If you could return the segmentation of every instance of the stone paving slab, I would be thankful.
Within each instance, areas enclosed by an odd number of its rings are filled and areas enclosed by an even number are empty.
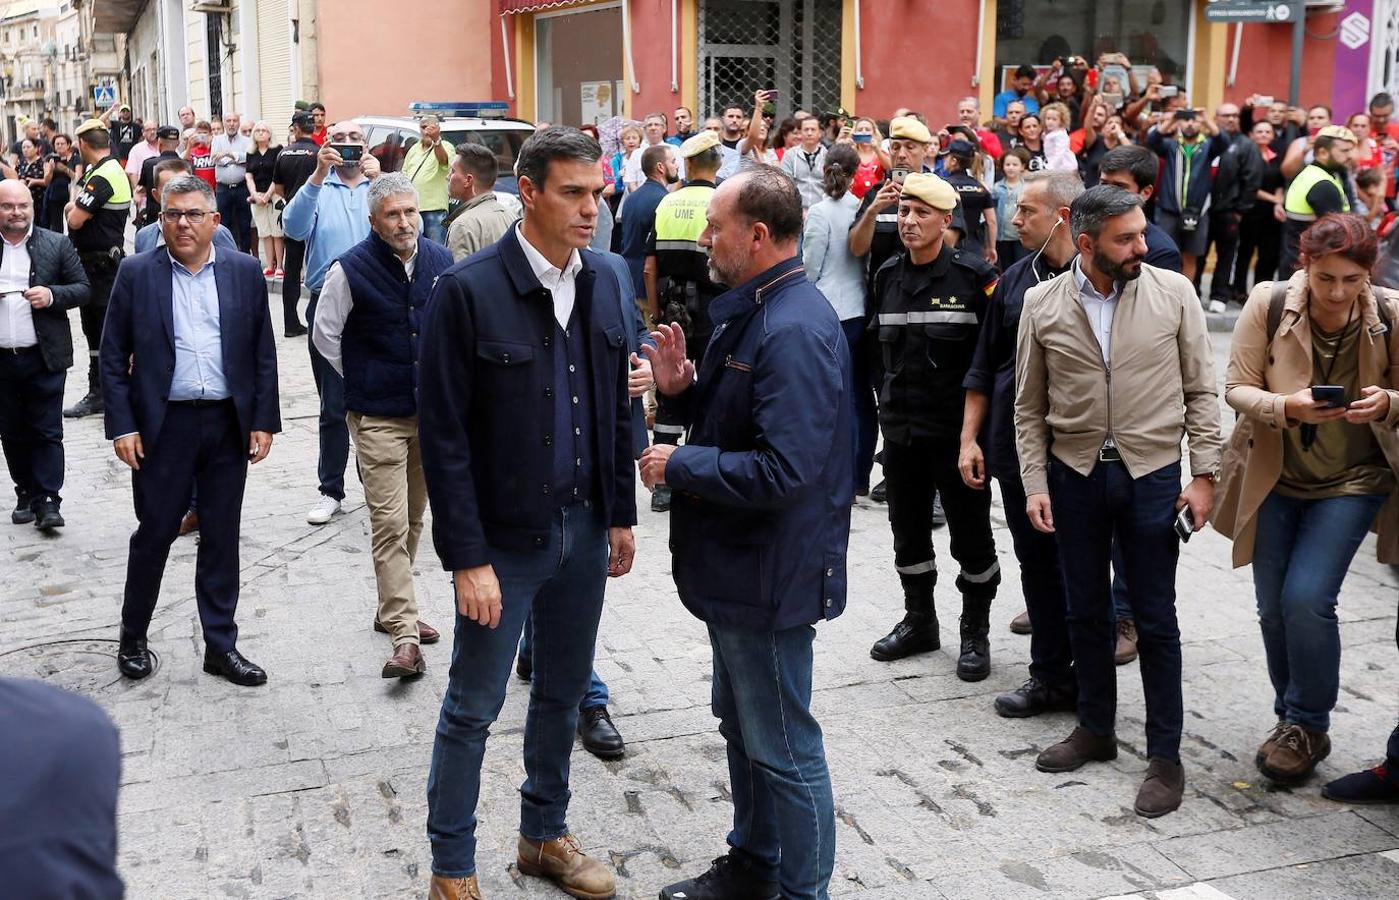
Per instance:
[[[1178,593],[1185,662],[1187,796],[1178,813],[1148,822],[1130,811],[1145,766],[1141,685],[1135,664],[1119,669],[1119,759],[1062,776],[1037,773],[1033,756],[1073,728],[1068,714],[1014,722],[993,715],[991,699],[1024,680],[1029,641],[1004,628],[1023,603],[1000,506],[992,508],[1005,579],[993,612],[992,677],[970,685],[953,676],[957,601],[949,580],[937,597],[947,650],[892,664],[873,662],[867,649],[902,614],[885,509],[862,501],[852,515],[849,611],[817,631],[814,707],[825,729],[838,813],[834,896],[867,898],[1154,897],[1171,898],[1312,896],[1358,898],[1399,896],[1399,810],[1343,807],[1319,798],[1319,782],[1376,762],[1396,715],[1399,665],[1393,642],[1399,582],[1365,544],[1341,595],[1343,693],[1333,721],[1334,752],[1306,786],[1272,787],[1252,768],[1252,752],[1274,719],[1248,570],[1229,567],[1229,543],[1209,531],[1194,538],[1182,556]],[[0,555],[10,576],[0,586],[0,672],[42,677],[97,698],[123,730],[120,862],[132,898],[422,898],[431,861],[424,831],[427,766],[450,655],[450,638],[425,649],[429,673],[415,683],[385,682],[378,673],[390,645],[372,631],[373,581],[363,497],[351,471],[345,513],[321,528],[303,522],[315,495],[315,400],[303,342],[279,339],[285,432],[250,476],[243,521],[241,648],[272,676],[264,689],[240,689],[204,675],[192,585],[197,543],[183,538],[173,548],[150,638],[161,668],[138,685],[117,679],[112,658],[132,513],[128,476],[92,419],[67,423],[69,527],[52,539],[22,527],[0,526]],[[731,812],[723,745],[709,711],[710,656],[704,630],[678,603],[668,569],[666,521],[643,510],[635,572],[609,585],[596,666],[611,687],[615,722],[629,741],[626,759],[608,763],[575,751],[570,822],[589,849],[615,869],[623,897],[651,897],[665,884],[701,870],[723,850]],[[559,891],[513,870],[527,685],[513,679],[485,758],[478,861],[487,896],[560,897]],[[417,582],[424,619],[445,629],[454,616],[449,581],[425,540]],[[945,530],[934,537],[939,559],[950,559]],[[82,393],[78,375],[69,378],[69,400]],[[1220,373],[1227,344],[1215,338]]]

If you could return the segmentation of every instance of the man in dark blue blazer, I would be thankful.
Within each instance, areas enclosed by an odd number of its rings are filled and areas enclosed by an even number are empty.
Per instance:
[[[846,554],[853,492],[849,353],[840,324],[830,304],[807,279],[796,251],[804,217],[796,184],[778,169],[761,165],[724,181],[711,199],[700,245],[709,249],[714,280],[733,287],[709,306],[714,332],[696,372],[678,325],[660,326],[656,349],[646,348],[658,389],[690,424],[685,446],[654,444],[641,458],[642,483],[672,487],[671,542],[674,576],[683,604],[708,625],[713,657],[712,708],[727,746],[734,812],[729,851],[706,874],[664,888],[660,897],[824,898],[833,869],[835,836],[832,791],[820,727],[810,711],[815,623],[840,616],[846,602]]]
[[[526,875],[548,877],[574,896],[609,898],[616,890],[611,868],[584,854],[568,829],[569,763],[580,702],[589,684],[606,579],[628,573],[634,553],[635,475],[628,389],[630,363],[620,284],[610,265],[590,249],[603,181],[598,142],[573,128],[551,127],[536,132],[521,148],[517,170],[524,216],[500,241],[447,269],[434,290],[420,344],[419,430],[436,550],[453,577],[458,611],[449,682],[444,696],[428,785],[433,898],[477,898],[475,816],[487,733],[502,707],[510,669],[527,614],[533,622],[534,664],[526,724],[518,867]]]
[[[239,590],[238,550],[242,501],[248,466],[264,459],[280,426],[276,358],[265,283],[258,260],[248,255],[216,252],[212,240],[219,221],[212,188],[195,176],[182,176],[167,183],[161,218],[166,250],[131,256],[120,267],[109,304],[100,352],[107,433],[118,457],[132,469],[137,528],[131,538],[118,655],[119,668],[129,679],[145,678],[153,669],[146,639],[169,550],[188,506],[191,483],[198,490],[201,538],[196,567],[196,597],[205,639],[204,671],[245,687],[265,683],[266,673],[237,652],[235,615]]]

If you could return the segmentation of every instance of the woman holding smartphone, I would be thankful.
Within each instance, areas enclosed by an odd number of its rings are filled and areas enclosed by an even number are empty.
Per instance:
[[[1394,493],[1399,456],[1399,342],[1399,295],[1370,283],[1379,248],[1374,233],[1359,216],[1329,214],[1301,235],[1302,268],[1285,285],[1266,282],[1255,287],[1236,326],[1226,381],[1226,401],[1240,416],[1225,456],[1214,525],[1233,540],[1233,565],[1253,563],[1255,591],[1277,722],[1256,754],[1256,766],[1271,780],[1290,784],[1305,779],[1330,752],[1330,714],[1337,701],[1341,647],[1336,611],[1338,594],[1354,554],[1371,527],[1378,527],[1380,561],[1399,563],[1399,504]]]
[[[862,200],[869,189],[883,181],[892,167],[888,154],[883,148],[883,138],[877,125],[873,119],[862,117],[856,119],[852,128],[851,137],[859,158],[859,164],[849,189],[851,194],[856,198]]]

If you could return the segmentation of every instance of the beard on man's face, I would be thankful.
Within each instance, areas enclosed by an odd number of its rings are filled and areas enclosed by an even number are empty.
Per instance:
[[[1122,282],[1134,280],[1140,276],[1144,257],[1134,254],[1119,262],[1111,259],[1104,254],[1096,251],[1093,255],[1093,265],[1100,272],[1109,276],[1116,282]]]

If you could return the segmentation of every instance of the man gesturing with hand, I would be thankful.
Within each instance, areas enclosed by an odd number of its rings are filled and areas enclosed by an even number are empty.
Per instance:
[[[589,684],[606,580],[630,572],[635,551],[631,527],[636,522],[634,453],[629,392],[630,363],[620,281],[610,263],[590,249],[603,183],[598,142],[573,128],[553,127],[536,132],[523,146],[517,167],[524,218],[497,243],[452,266],[441,276],[431,298],[420,344],[419,433],[436,550],[454,582],[458,614],[449,682],[444,696],[428,785],[428,830],[432,845],[432,898],[478,898],[475,828],[487,732],[501,708],[524,622],[532,621],[534,651],[530,699],[525,728],[518,871],[551,879],[575,897],[606,898],[616,890],[611,868],[585,854],[568,827],[569,764],[581,701]]]

